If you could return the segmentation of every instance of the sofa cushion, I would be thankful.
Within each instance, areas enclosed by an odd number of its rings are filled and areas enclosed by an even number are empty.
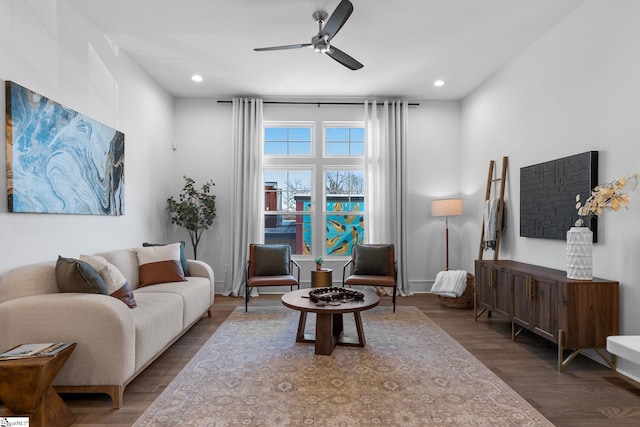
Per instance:
[[[144,247],[136,248],[139,265],[140,286],[146,286],[160,283],[186,281],[180,262],[180,243],[176,243],[163,246]]]
[[[182,332],[183,315],[183,301],[180,295],[161,292],[140,292],[142,288],[134,291],[138,307],[134,310],[129,310],[133,317],[133,322],[135,326],[135,371],[144,366],[151,360],[176,337]]]
[[[368,275],[387,276],[389,273],[388,264],[389,266],[389,246],[384,246],[358,245],[356,251],[353,272],[354,275]]]
[[[125,277],[131,288],[134,290],[139,287],[139,263],[135,248],[129,248],[125,249],[122,249],[96,253],[94,255],[102,256],[104,258],[110,263],[114,265]]]
[[[256,245],[254,248],[255,276],[265,276],[288,275],[289,273],[290,245]]]
[[[190,276],[189,267],[186,255],[185,242],[181,240],[180,245],[180,261],[185,277]],[[152,243],[144,242],[142,247],[164,246],[168,245],[165,243]]]
[[[80,260],[86,262],[95,268],[105,283],[109,295],[118,299],[125,303],[130,308],[135,308],[137,305],[131,288],[123,274],[112,264],[110,263],[103,257],[95,255],[80,255]]]
[[[136,290],[136,295],[142,295],[148,293],[171,293],[180,295],[183,301],[184,315],[182,327],[185,328],[201,317],[203,313],[209,309],[211,305],[211,284],[208,278],[191,276],[187,279],[188,283],[178,282],[163,283],[152,286],[141,287]]]
[[[60,292],[87,293],[92,293],[108,295],[109,293],[103,279],[94,267],[83,261],[76,259],[59,256],[57,261],[55,270],[56,280]]]

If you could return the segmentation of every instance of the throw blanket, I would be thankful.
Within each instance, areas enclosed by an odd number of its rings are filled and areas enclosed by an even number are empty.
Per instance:
[[[467,272],[463,270],[450,270],[446,271],[442,271],[437,274],[435,282],[430,292],[436,294],[447,297],[452,297],[456,298],[461,296],[465,291],[467,283]]]
[[[497,228],[499,205],[499,199],[490,199],[485,202],[483,217],[484,223],[483,250],[494,249],[495,251],[497,235]]]

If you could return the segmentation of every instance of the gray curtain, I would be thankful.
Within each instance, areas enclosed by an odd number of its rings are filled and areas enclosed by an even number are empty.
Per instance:
[[[367,185],[365,186],[366,228],[367,242],[372,243],[394,243],[398,270],[398,294],[403,295],[411,295],[407,273],[407,206],[406,155],[408,124],[408,101],[401,101],[385,101],[381,103],[365,101],[365,130],[366,134],[365,163]],[[392,292],[387,288],[379,288],[378,293],[387,293]]]
[[[231,242],[231,282],[226,284],[225,295],[244,296],[244,273],[249,251],[249,243],[261,243],[263,231],[261,218],[263,202],[262,177],[262,143],[263,121],[263,103],[261,99],[248,99],[234,98],[232,123],[233,129],[234,166],[233,193],[231,216],[232,237]]]

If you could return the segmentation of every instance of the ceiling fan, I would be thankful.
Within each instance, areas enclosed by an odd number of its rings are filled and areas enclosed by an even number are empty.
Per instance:
[[[319,29],[318,33],[312,37],[311,43],[306,43],[260,48],[255,48],[254,51],[267,51],[293,49],[307,47],[313,47],[316,52],[324,53],[351,70],[357,70],[363,67],[361,63],[329,43],[347,20],[353,11],[353,4],[348,0],[342,0],[329,18],[327,12],[319,10],[313,13],[314,20],[318,23]]]

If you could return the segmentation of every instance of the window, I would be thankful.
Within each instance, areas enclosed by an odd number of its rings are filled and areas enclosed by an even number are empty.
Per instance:
[[[303,125],[300,127],[265,127],[265,133],[264,137],[265,145],[264,155],[280,156],[311,155],[312,141],[311,133],[312,129]]]
[[[325,174],[325,212],[326,236],[323,256],[331,256],[350,255],[352,246],[363,241],[364,235],[364,171],[360,169],[326,169]]]
[[[364,128],[333,127],[331,128],[326,128],[326,152],[328,156],[364,156]]]
[[[265,238],[266,243],[289,243],[295,255],[332,257],[336,256],[343,257],[350,256],[352,245],[363,242],[364,236],[364,128],[362,122],[299,122],[273,123],[265,122],[264,132]]]
[[[264,215],[265,243],[287,243],[291,245],[292,253],[296,255],[312,254],[312,245],[311,234],[305,231],[310,230],[312,225],[311,196],[313,169],[285,168],[270,168],[264,167],[265,196],[265,210]]]

